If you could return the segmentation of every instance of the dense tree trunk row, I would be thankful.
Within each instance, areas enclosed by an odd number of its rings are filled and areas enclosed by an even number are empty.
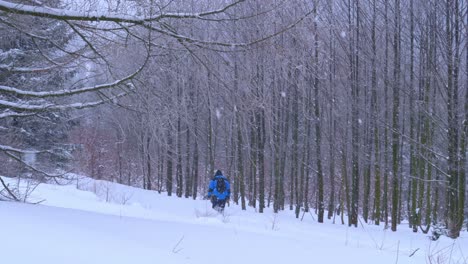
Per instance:
[[[175,100],[166,97],[167,104],[157,114],[168,120],[157,125],[167,134],[155,137],[165,139],[153,143],[153,149],[166,148],[166,155],[160,157],[161,152],[153,152],[153,162],[161,158],[166,161],[159,172],[166,172],[166,187],[153,186],[171,193],[173,184],[179,197],[182,186],[191,191],[193,199],[206,191],[206,183],[216,169],[223,169],[233,184],[233,199],[235,203],[257,207],[259,212],[270,206],[277,212],[284,209],[287,202],[297,217],[311,205],[316,209],[319,222],[323,222],[325,213],[329,219],[342,212],[348,216],[347,224],[357,226],[359,216],[378,225],[382,222],[395,231],[401,220],[407,219],[412,230],[427,232],[432,225],[446,224],[452,237],[458,236],[465,218],[466,154],[466,102],[461,105],[461,98],[466,97],[466,73],[466,54],[466,39],[462,38],[467,29],[459,25],[466,15],[460,11],[467,7],[464,1],[433,1],[403,0],[366,2],[351,0],[343,2],[329,3],[312,1],[303,7],[312,10],[312,14],[296,27],[266,43],[228,53],[200,50],[190,54],[178,51],[176,62],[166,65],[168,78],[159,89],[177,91]],[[234,30],[238,40],[269,29],[262,24],[238,21]],[[195,101],[189,94],[195,89],[202,96]],[[282,12],[280,21],[287,21],[289,17]],[[290,8],[291,16],[298,9]],[[147,79],[141,78],[143,87]],[[205,63],[198,61],[202,56]]]
[[[144,46],[151,53],[145,66],[131,82],[136,91],[119,100],[119,107],[112,105],[89,109],[71,130],[67,141],[75,145],[76,169],[97,178],[103,178],[192,199],[204,198],[208,182],[218,168],[231,180],[233,202],[258,209],[261,214],[269,206],[276,212],[290,208],[298,218],[312,208],[316,210],[319,222],[339,217],[343,224],[358,226],[359,219],[396,230],[402,220],[408,220],[411,230],[426,232],[434,225],[446,226],[449,236],[458,237],[468,216],[466,190],[468,116],[467,2],[463,0],[389,0],[285,1],[268,0],[264,1],[246,1],[232,6],[229,10],[236,18],[209,19],[165,17],[167,23],[143,24],[137,21],[120,21],[142,26],[135,38],[150,35],[146,45],[133,45],[134,54],[145,54]],[[7,109],[5,101],[11,90],[0,86],[0,109]],[[198,10],[202,4],[192,1],[179,10]],[[126,65],[127,61],[115,54],[109,59],[117,65]],[[91,50],[98,68],[101,53]],[[9,152],[1,145],[1,159],[6,160]],[[13,119],[0,118],[2,127],[11,124]],[[18,115],[32,110],[16,105]],[[9,74],[0,76],[1,85],[6,84]],[[259,42],[250,41],[270,35],[276,36]],[[151,36],[155,31],[167,37]],[[112,69],[104,72],[112,76]],[[27,94],[17,98],[37,95]]]

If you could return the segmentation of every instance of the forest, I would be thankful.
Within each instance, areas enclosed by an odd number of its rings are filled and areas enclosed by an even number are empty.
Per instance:
[[[297,216],[315,210],[321,223],[325,218],[357,228],[360,220],[394,230],[406,228],[425,233],[432,228],[443,230],[447,236],[455,238],[468,229],[467,181],[468,97],[468,0],[193,0],[81,0],[0,0],[0,165],[0,176],[31,182],[31,186],[65,177],[69,171],[184,198],[203,199],[215,171],[221,169],[232,183],[232,203],[255,208],[261,214],[267,207],[275,211],[293,210]],[[0,179],[0,200],[22,200],[23,192]]]

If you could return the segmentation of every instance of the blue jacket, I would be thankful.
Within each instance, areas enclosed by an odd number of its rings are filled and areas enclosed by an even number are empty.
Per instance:
[[[221,175],[217,175],[210,181],[208,193],[208,197],[211,197],[212,195],[216,196],[218,200],[223,200],[230,199],[230,186],[229,182],[225,176]],[[219,193],[217,189],[216,190],[217,179],[220,178],[224,179],[226,185],[226,189],[223,193]]]

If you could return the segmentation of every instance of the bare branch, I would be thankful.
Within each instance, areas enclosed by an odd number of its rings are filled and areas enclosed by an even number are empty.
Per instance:
[[[36,73],[47,72],[55,69],[59,67],[64,66],[69,63],[64,63],[66,64],[61,64],[55,65],[48,67],[39,68],[29,67],[15,67],[4,64],[0,64],[0,70],[3,70],[14,73]]]
[[[0,181],[3,187],[14,201],[20,201],[10,189],[8,185],[4,182],[3,177],[5,176],[0,176]]]
[[[0,146],[0,151],[9,152],[25,154],[36,154],[45,153],[49,151],[43,151],[29,150],[14,148],[9,146],[1,145]]]
[[[28,168],[37,173],[41,174],[46,177],[49,178],[60,178],[69,173],[69,171],[65,172],[66,173],[55,174],[51,174],[40,169],[36,167],[29,164],[23,160],[19,157],[7,151],[4,153],[10,157],[20,163],[27,168]],[[52,152],[50,151],[45,151],[50,153]]]
[[[101,100],[92,102],[82,103],[76,103],[60,105],[51,103],[39,105],[35,105],[25,104],[15,102],[11,102],[3,100],[0,100],[0,105],[12,109],[22,111],[36,112],[45,111],[53,111],[73,109],[82,109],[94,107],[114,100],[124,96],[128,95],[129,92],[124,92],[117,95]]]
[[[91,12],[80,12],[62,9],[38,6],[33,6],[8,2],[0,0],[0,11],[4,11],[10,13],[35,16],[40,17],[44,17],[62,20],[91,21],[104,21],[130,23],[142,25],[147,22],[156,21],[166,18],[180,19],[195,18],[200,18],[223,13],[234,6],[245,1],[246,0],[239,0],[225,6],[220,9],[197,13],[162,13],[154,16],[144,17],[111,13]]]
[[[73,95],[105,89],[116,87],[133,78],[139,73],[141,72],[146,64],[147,58],[143,65],[133,73],[127,76],[122,79],[115,81],[111,83],[96,85],[97,86],[86,87],[78,89],[69,90],[53,91],[40,92],[28,91],[23,90],[12,87],[4,86],[0,85],[0,91],[7,93],[10,93],[23,96],[28,96],[37,98],[60,97]],[[22,107],[18,109],[23,109]]]
[[[23,117],[35,115],[37,113],[23,113],[13,112],[8,110],[5,112],[0,114],[0,119],[1,119],[9,117]]]

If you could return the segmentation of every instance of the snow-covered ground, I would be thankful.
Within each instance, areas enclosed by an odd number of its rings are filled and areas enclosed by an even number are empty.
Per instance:
[[[39,205],[5,202],[0,202],[0,263],[96,264],[159,263],[224,263],[370,263],[374,264],[395,263],[468,263],[468,236],[466,232],[457,241],[444,237],[432,242],[427,235],[413,233],[405,226],[400,226],[397,233],[365,223],[357,228],[350,228],[345,225],[328,223],[318,224],[314,214],[305,214],[302,221],[295,218],[293,212],[287,211],[275,215],[268,208],[264,214],[257,213],[251,208],[244,212],[237,206],[231,204],[221,216],[212,210],[208,201],[172,197],[122,185],[82,177],[65,186],[41,184],[30,197],[31,202],[43,200]],[[4,178],[12,184],[13,180]]]

